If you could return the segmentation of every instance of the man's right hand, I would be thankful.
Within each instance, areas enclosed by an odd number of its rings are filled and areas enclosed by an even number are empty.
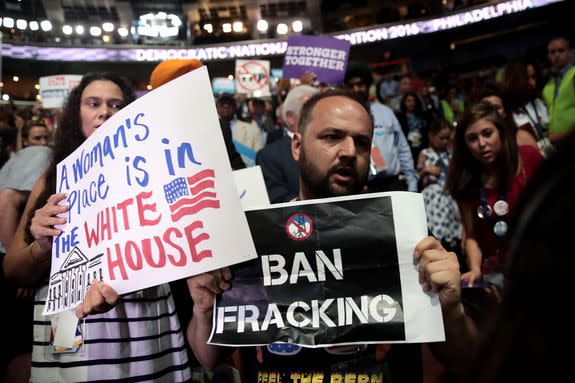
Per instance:
[[[230,282],[232,275],[230,269],[226,267],[225,268],[219,269],[204,273],[188,278],[187,282],[190,293],[194,303],[194,312],[206,313],[212,311],[215,296],[231,288]]]

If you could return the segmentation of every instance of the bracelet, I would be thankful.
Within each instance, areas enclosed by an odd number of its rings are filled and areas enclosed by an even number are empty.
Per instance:
[[[34,261],[35,263],[40,264],[44,264],[50,262],[50,259],[41,261],[33,255],[33,250],[34,246],[36,243],[35,239],[29,247],[29,252],[30,256]]]

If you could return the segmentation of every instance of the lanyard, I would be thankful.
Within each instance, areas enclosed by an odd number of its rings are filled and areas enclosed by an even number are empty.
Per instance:
[[[541,123],[541,119],[538,113],[536,105],[534,102],[530,101],[531,106],[532,106],[535,113],[536,119],[533,119],[531,115],[525,107],[524,105],[522,108],[523,112],[526,114],[529,119],[533,124],[537,135],[537,139],[541,139],[541,138],[543,134],[543,127]]]

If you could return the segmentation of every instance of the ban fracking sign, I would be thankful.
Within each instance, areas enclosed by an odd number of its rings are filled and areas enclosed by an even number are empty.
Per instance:
[[[236,92],[242,94],[249,94],[259,96],[270,95],[270,62],[266,60],[236,60]]]
[[[416,193],[396,192],[337,198],[278,205],[268,208],[245,211],[258,255],[257,259],[233,266],[232,288],[217,297],[213,318],[213,325],[210,343],[228,345],[263,345],[277,342],[290,343],[308,347],[321,347],[339,344],[444,341],[443,325],[437,296],[425,294],[418,281],[417,267],[413,262],[413,251],[416,243],[427,235],[427,226],[422,196]]]
[[[76,150],[57,166],[57,193],[67,193],[66,203],[69,207],[62,233],[53,239],[51,273],[44,314],[50,314],[73,308],[82,301],[92,279],[103,280],[121,294],[127,293],[254,258],[256,254],[228,160],[222,136],[214,133],[220,130],[207,69],[202,67],[152,91],[121,110],[100,127]]]

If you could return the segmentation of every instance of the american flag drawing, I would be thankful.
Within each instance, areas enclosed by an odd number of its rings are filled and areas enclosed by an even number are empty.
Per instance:
[[[165,198],[170,207],[172,221],[175,222],[185,216],[194,214],[204,209],[209,208],[219,209],[220,205],[215,190],[214,180],[215,176],[213,169],[206,169],[188,177],[179,177],[164,186]]]

